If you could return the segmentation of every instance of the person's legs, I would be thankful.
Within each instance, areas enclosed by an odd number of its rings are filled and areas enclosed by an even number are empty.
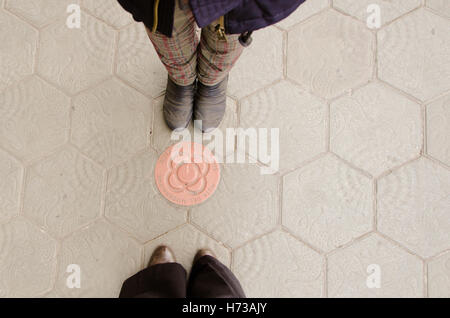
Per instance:
[[[156,248],[151,257],[148,267],[129,278],[124,282],[118,298],[182,298],[186,297],[186,271],[181,265],[175,262],[175,258],[171,250],[165,246],[161,246]]]
[[[225,39],[221,38],[216,30],[218,20],[202,29],[201,39],[198,51],[197,64],[198,82],[195,100],[194,119],[202,121],[202,131],[208,132],[218,127],[224,117],[226,106],[226,95],[228,80],[228,74],[243,51],[243,47],[239,42],[239,35],[226,35]]]
[[[196,257],[189,277],[187,289],[187,297],[196,298],[245,298],[244,292],[238,280],[232,272],[224,265],[213,256],[211,254],[197,257]]]
[[[177,85],[186,86],[193,84],[197,76],[196,70],[197,66],[197,56],[198,38],[196,34],[196,26],[195,19],[189,5],[188,0],[176,0],[174,18],[173,30],[172,37],[170,38],[158,32],[153,33],[147,28],[148,35],[161,61],[167,69],[169,76]]]
[[[238,34],[227,34],[225,40],[219,38],[216,27],[219,22],[216,21],[202,29],[200,43],[198,47],[197,67],[198,79],[201,83],[207,86],[213,86],[222,82],[227,76],[242,53],[244,48],[240,43]]]
[[[188,0],[177,0],[175,5],[174,22],[172,37],[170,38],[158,32],[153,33],[147,28],[148,36],[153,44],[157,53],[168,72],[168,82],[163,107],[163,112],[165,121],[169,128],[173,130],[183,129],[187,127],[193,115],[194,101],[197,61],[197,53],[198,39],[196,33],[196,26],[195,19],[189,5]]]

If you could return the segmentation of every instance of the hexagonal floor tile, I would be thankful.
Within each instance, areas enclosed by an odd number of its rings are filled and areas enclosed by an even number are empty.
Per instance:
[[[136,157],[124,164],[113,168],[109,173],[106,200],[106,214],[107,218],[126,230],[142,242],[148,241],[186,222],[186,212],[187,210],[169,203],[159,192],[156,186],[154,178],[154,169],[158,155],[152,150]]]
[[[328,257],[328,297],[370,297],[368,298],[381,297],[385,298],[392,297],[424,297],[423,262],[417,257],[412,255],[378,235],[373,234],[365,238],[342,250],[337,251]]]
[[[230,74],[230,78],[228,91],[230,95],[239,98],[246,96],[265,86],[268,85],[283,77],[283,39],[282,32],[274,27],[269,27],[256,32],[252,35],[253,39],[252,45],[245,49]]]
[[[136,242],[124,233],[108,223],[101,220],[75,233],[63,241],[58,259],[58,273],[55,293],[64,297],[118,297],[122,285],[125,279],[137,273],[142,268],[142,247]],[[66,281],[70,274],[66,272],[67,267],[72,264],[80,265],[81,275],[81,288],[75,288],[71,289],[66,286]]]
[[[192,222],[197,224],[218,240],[231,247],[235,247],[249,240],[258,235],[264,234],[274,228],[278,217],[278,178],[274,175],[261,175],[260,167],[253,164],[226,164],[221,166],[221,179],[217,191],[204,203],[198,206],[193,207],[192,212]]]
[[[67,141],[70,126],[69,121],[70,99],[59,91],[36,77],[30,77],[8,88],[0,96],[0,130],[0,145],[25,161],[47,154]]]
[[[115,28],[120,28],[125,26],[133,22],[133,19],[131,15],[121,7],[117,0],[104,0],[100,1],[96,0],[82,0],[82,6],[88,10],[91,13]]]
[[[56,269],[56,242],[43,232],[28,222],[22,219],[15,219],[11,222],[4,225],[0,225],[0,251],[2,256],[0,259],[0,296],[5,297],[36,297],[50,289]]]
[[[402,18],[378,32],[378,72],[379,78],[422,100],[428,100],[450,88],[450,37],[450,21],[423,9],[421,9]]]
[[[275,128],[279,128],[279,165],[281,170],[285,171],[296,167],[305,161],[310,159],[322,152],[326,152],[327,109],[327,105],[312,95],[303,91],[298,87],[288,82],[284,81],[259,92],[241,101],[240,114],[240,123],[242,128],[267,128],[270,136],[270,129]],[[248,146],[245,147],[249,150]]]
[[[446,0],[426,0],[426,6],[438,12],[447,16],[448,17],[450,17],[450,2]]]
[[[65,148],[56,154],[33,166],[27,174],[24,199],[24,215],[38,223],[54,235],[60,237],[64,236],[99,217],[102,194],[103,173],[101,168],[84,158],[75,150],[71,148]]]
[[[378,213],[378,229],[384,233],[413,251],[424,257],[430,257],[450,247],[450,171],[427,159],[422,158],[393,172],[389,175],[379,180],[378,185],[377,207]]]
[[[295,27],[289,31],[288,40],[287,75],[316,94],[326,98],[332,98],[360,84],[368,82],[372,76],[373,62],[373,37],[370,31],[364,28],[362,24],[333,10],[328,10],[315,16],[306,22]]]
[[[330,6],[328,0],[309,0],[304,3],[295,11],[288,17],[276,24],[276,25],[285,30],[287,30],[293,26],[307,19],[313,15]]]
[[[221,244],[215,241],[192,226],[192,225],[187,224],[160,237],[145,245],[145,264],[147,264],[154,249],[160,245],[168,245],[173,251],[177,261],[179,263],[189,272],[195,255],[198,250],[203,248],[207,248],[211,249],[222,263],[228,267],[230,266],[230,252]]]
[[[0,37],[2,40],[0,44],[0,92],[10,85],[18,81],[33,72],[34,58],[36,50],[38,38],[38,32],[22,21],[6,12],[0,10]]]
[[[70,14],[65,12],[70,4],[78,4],[79,0],[6,0],[5,4],[5,8],[28,21],[37,27],[42,27],[50,23],[59,17],[66,17]]]
[[[267,235],[240,248],[233,252],[233,266],[232,268],[243,287],[247,297],[302,297],[320,297],[324,295],[323,285],[324,287],[323,257],[286,233],[278,231]]]
[[[387,170],[399,165],[419,155],[423,144],[422,117],[420,105],[417,104],[379,83],[372,83],[349,96],[342,97],[331,104],[331,150],[346,160],[376,176]]]
[[[427,153],[437,159],[450,166],[450,139],[447,137],[450,136],[450,94],[427,106]]]
[[[72,127],[72,141],[85,153],[92,159],[107,167],[120,163],[149,145],[152,117],[152,110],[151,101],[138,92],[115,79],[111,79],[97,87],[83,93],[75,98],[73,104]]]
[[[203,135],[204,145],[209,147],[213,152],[218,160],[223,159],[222,163],[225,159],[225,153],[227,153],[225,137],[226,139],[226,128],[233,128],[237,127],[237,108],[236,103],[232,98],[227,98],[227,106],[225,112],[224,118],[218,128],[214,131]],[[181,140],[182,134],[186,133],[186,136],[189,137],[186,131],[179,133],[174,133],[172,138],[172,131],[167,126],[163,117],[163,106],[164,96],[163,96],[154,100],[154,124],[152,138],[152,146],[160,153],[170,146]],[[218,148],[217,150],[213,145],[210,145],[210,141],[214,141],[215,136],[220,136],[220,133],[224,136],[222,149]],[[194,127],[192,123],[188,127],[188,131],[190,135],[190,140],[194,141]],[[200,133],[199,129],[195,129],[196,133]],[[219,134],[217,130],[220,130]]]
[[[448,252],[433,260],[428,264],[428,296],[432,298],[450,298],[450,252]]]
[[[117,69],[116,74],[144,94],[151,97],[155,98],[161,95],[166,88],[167,80],[167,72],[160,60],[146,33],[145,28],[141,23],[135,23],[121,30],[119,36]]]
[[[115,32],[105,24],[90,16],[82,12],[81,17],[81,25],[80,29],[70,29],[65,25],[66,21],[62,19],[50,25],[41,31],[37,70],[39,74],[51,82],[62,88],[70,94],[74,94],[100,82],[112,74],[115,43]]]
[[[371,14],[367,12],[369,5],[377,5],[380,7],[380,11],[381,25],[388,23],[400,16],[420,6],[422,2],[421,0],[398,0],[394,1],[374,0],[334,0],[332,5],[336,8],[365,22]]]
[[[330,251],[335,248],[341,246],[371,230],[373,221],[373,193],[371,180],[360,173],[352,169],[331,155],[328,155],[284,177],[283,184],[283,224],[296,235],[313,245],[325,251]]]
[[[19,163],[4,151],[0,150],[0,223],[6,222],[19,213],[19,198],[21,190],[23,170]]]

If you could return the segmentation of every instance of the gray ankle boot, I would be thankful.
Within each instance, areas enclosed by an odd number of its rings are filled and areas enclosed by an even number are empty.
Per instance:
[[[168,80],[165,97],[163,105],[163,112],[165,121],[169,128],[173,130],[180,130],[187,127],[192,117],[193,112],[195,88],[195,83],[187,86],[181,86],[173,82],[169,76]]]
[[[198,81],[195,97],[194,118],[196,120],[202,120],[202,132],[210,132],[219,126],[224,116],[226,107],[226,95],[228,80],[228,76],[219,83],[213,86],[207,86]]]

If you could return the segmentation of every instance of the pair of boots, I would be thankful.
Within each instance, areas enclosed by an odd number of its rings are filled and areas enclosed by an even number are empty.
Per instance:
[[[204,85],[200,81],[196,81],[192,84],[187,86],[180,86],[173,82],[169,76],[163,108],[163,112],[165,121],[169,128],[176,131],[185,129],[189,124],[192,118],[202,121],[202,132],[207,133],[213,130],[219,126],[223,118],[226,107],[226,92],[228,81],[228,75],[221,82],[213,86]]]

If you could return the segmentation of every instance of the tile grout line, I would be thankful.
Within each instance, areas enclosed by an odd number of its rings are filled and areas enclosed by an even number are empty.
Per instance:
[[[283,200],[284,192],[283,194],[284,184],[284,177],[282,176],[277,176],[278,180],[279,187],[278,188],[278,216],[277,225],[279,225],[281,227],[283,224]]]
[[[328,266],[329,266],[328,262],[328,258],[326,255],[322,255],[323,261],[323,266],[322,264],[323,269],[322,269],[324,274],[323,285],[324,291],[323,298],[329,298],[328,285]]]
[[[293,31],[296,28],[303,25],[304,24],[306,24],[312,20],[317,16],[318,16],[327,11],[333,10],[331,9],[333,8],[329,5],[327,5],[327,6],[323,8],[304,19],[299,22],[295,23],[288,27],[284,28],[281,28],[285,31],[289,33]]]
[[[423,296],[424,298],[428,298],[429,297],[428,284],[428,262],[427,260],[423,260],[422,262],[423,270]]]
[[[328,253],[310,243],[306,240],[294,233],[287,227],[283,225],[281,229],[281,231],[282,231],[289,235],[297,241],[312,250],[318,254],[322,255],[326,255]]]
[[[427,117],[428,109],[427,105],[423,104],[421,105],[422,123],[422,134],[423,134],[421,154],[424,155],[424,154],[428,154],[428,119]]]
[[[288,56],[287,51],[288,53],[288,44],[289,34],[287,31],[283,31],[282,36],[283,36],[282,43],[283,65],[283,79],[286,79],[287,77],[287,70]]]
[[[118,66],[119,50],[120,32],[121,31],[115,30],[114,39],[114,44],[113,61],[112,72],[115,77],[117,76],[118,72],[117,73]]]
[[[29,171],[32,168],[26,166],[21,163],[20,165],[22,170],[21,175],[21,185],[19,197],[19,207],[17,216],[19,216],[19,217],[24,215],[24,210],[25,194],[26,184],[28,179]]]
[[[358,243],[361,242],[367,238],[376,234],[377,232],[373,230],[368,230],[368,231],[358,236],[353,238],[345,243],[339,246],[335,247],[328,251],[324,251],[323,253],[327,258],[349,248]]]
[[[421,256],[407,247],[402,244],[396,240],[385,234],[381,231],[377,230],[374,232],[377,234],[398,247],[409,254],[414,256],[422,261],[426,260],[425,259],[425,258]]]
[[[373,221],[372,219],[373,225],[373,229],[375,232],[378,228],[378,181],[375,177],[373,180]]]
[[[325,113],[325,137],[325,151],[327,152],[331,152],[331,107],[331,102],[327,101],[327,105]]]
[[[430,161],[446,170],[450,170],[450,166],[442,162],[438,159],[434,158],[434,157],[427,154],[425,154],[420,157],[424,158]]]
[[[108,188],[109,176],[108,172],[106,168],[102,167],[102,183],[100,207],[99,216],[101,217],[105,217],[106,215],[106,208],[107,194]]]

